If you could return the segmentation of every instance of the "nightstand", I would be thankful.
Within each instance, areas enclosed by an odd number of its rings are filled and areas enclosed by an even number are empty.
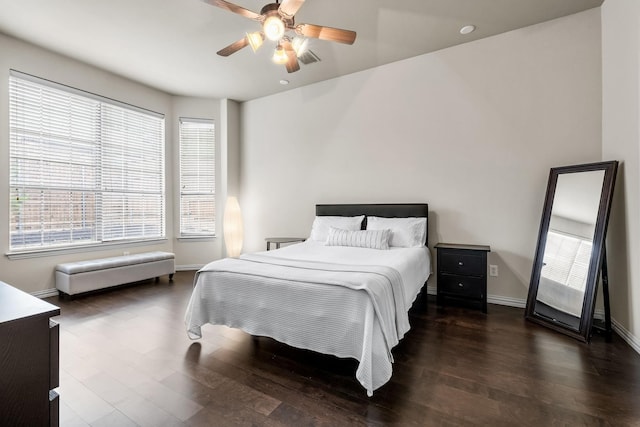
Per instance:
[[[281,244],[286,243],[291,243],[302,242],[307,239],[304,237],[269,237],[265,239],[267,246],[267,251],[271,250],[271,244],[275,244],[277,250],[280,248]]]
[[[437,251],[437,304],[443,306],[447,300],[468,302],[480,305],[483,312],[487,314],[487,253],[491,251],[489,246],[442,243],[438,243],[435,247]]]

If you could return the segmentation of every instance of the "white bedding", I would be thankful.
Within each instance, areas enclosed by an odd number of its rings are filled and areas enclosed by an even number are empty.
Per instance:
[[[556,282],[542,275],[539,282],[538,288],[537,299],[542,302],[556,309],[577,317],[581,317],[584,299],[584,290],[576,289],[562,283]]]
[[[191,339],[201,337],[200,327],[206,323],[221,324],[241,329],[253,335],[268,336],[293,346],[343,357],[352,357],[359,361],[356,377],[371,396],[374,390],[386,383],[391,376],[393,359],[390,351],[409,329],[407,312],[431,273],[430,256],[427,248],[394,248],[387,250],[325,246],[322,242],[308,241],[273,251],[245,255],[238,259],[226,259],[211,262],[197,273],[194,290],[185,315],[186,326]]]

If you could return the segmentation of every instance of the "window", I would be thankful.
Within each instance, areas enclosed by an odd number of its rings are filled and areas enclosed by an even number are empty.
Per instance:
[[[542,271],[543,276],[554,281],[579,290],[584,290],[592,249],[592,242],[581,237],[555,232],[550,230],[547,235],[547,240],[544,258],[544,267]]]
[[[180,138],[180,237],[215,237],[215,129],[213,120],[203,119],[180,118],[179,128]]]
[[[10,79],[10,250],[15,251],[71,247],[81,245],[165,238],[164,129],[164,119],[162,115],[11,70]]]

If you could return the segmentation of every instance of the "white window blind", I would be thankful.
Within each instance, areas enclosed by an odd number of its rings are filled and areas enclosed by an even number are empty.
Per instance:
[[[568,286],[575,289],[584,290],[589,266],[592,247],[592,242],[581,238],[551,231],[547,233],[547,240],[544,254],[544,267],[542,271],[543,276],[557,282]]]
[[[200,237],[215,236],[215,145],[215,128],[213,120],[203,119],[180,118],[179,128],[180,138],[180,233],[181,237]]]
[[[164,125],[164,118],[160,115],[11,70],[10,82],[10,250],[42,249],[121,241],[165,238]]]

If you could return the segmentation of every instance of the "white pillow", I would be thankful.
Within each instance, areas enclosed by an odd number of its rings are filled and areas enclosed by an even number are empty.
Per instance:
[[[389,241],[391,233],[390,229],[378,230],[359,230],[355,231],[347,230],[331,227],[325,244],[328,246],[344,246],[388,250],[389,248]]]
[[[419,247],[425,245],[426,235],[426,230],[427,222],[425,217],[392,218],[374,217],[367,217],[367,230],[391,229],[391,237],[388,245],[394,247]]]
[[[313,223],[310,235],[311,240],[326,242],[329,232],[330,227],[333,227],[348,230],[361,230],[361,225],[365,215],[348,217],[342,216],[316,216]]]

